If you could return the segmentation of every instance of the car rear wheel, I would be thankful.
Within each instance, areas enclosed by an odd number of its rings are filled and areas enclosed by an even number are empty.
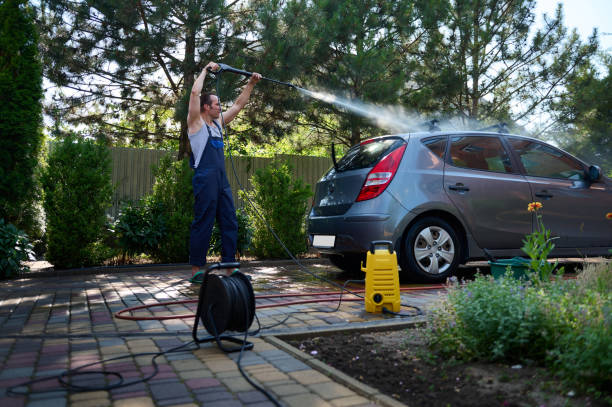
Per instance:
[[[459,264],[461,250],[460,241],[456,232],[452,226],[441,218],[427,217],[419,220],[410,227],[404,242],[404,254],[402,258],[402,269],[408,271],[415,278],[420,281],[434,283],[443,282],[450,276],[454,274]]]
[[[333,265],[348,273],[355,274],[361,273],[361,261],[365,262],[365,256],[358,254],[349,254],[343,255],[334,254],[327,256]]]

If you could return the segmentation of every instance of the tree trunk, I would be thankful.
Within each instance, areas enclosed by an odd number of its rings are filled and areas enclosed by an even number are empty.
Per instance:
[[[361,135],[359,126],[352,125],[351,134],[350,145],[352,146],[359,143],[361,140]]]
[[[184,81],[184,94],[189,95],[195,79],[194,77],[197,71],[195,59],[196,41],[196,33],[200,27],[200,23],[197,17],[190,16],[186,24],[187,30],[185,38],[185,55],[183,63]],[[188,135],[187,114],[180,117],[181,131],[179,145],[178,160],[188,157],[191,151]],[[183,97],[179,103],[189,103],[189,97]],[[183,110],[186,114],[188,111],[188,106]]]

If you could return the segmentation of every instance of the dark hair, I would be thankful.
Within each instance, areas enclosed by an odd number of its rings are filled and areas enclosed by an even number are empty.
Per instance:
[[[201,113],[203,111],[203,107],[204,105],[208,105],[211,106],[212,104],[212,100],[211,96],[214,94],[207,92],[203,93],[202,93],[200,97],[200,109]]]

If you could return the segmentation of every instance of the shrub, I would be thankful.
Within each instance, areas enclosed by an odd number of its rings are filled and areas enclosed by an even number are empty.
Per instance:
[[[428,326],[428,338],[432,347],[447,356],[463,359],[476,359],[510,361],[534,361],[547,365],[555,371],[569,384],[578,388],[601,393],[612,384],[612,297],[610,289],[612,285],[612,264],[604,263],[597,266],[588,266],[576,280],[556,280],[545,284],[541,281],[535,285],[512,278],[510,273],[496,281],[489,277],[478,276],[475,280],[462,287],[455,286],[450,288],[448,298],[431,314]]]
[[[48,244],[47,259],[58,268],[77,267],[95,264],[101,261],[98,242],[106,226],[105,210],[110,206],[112,193],[110,155],[108,149],[89,140],[84,140],[69,134],[65,139],[54,144],[50,149],[47,166],[43,169],[41,178],[44,194],[43,204],[46,214],[46,224]]]
[[[254,229],[252,242],[253,252],[257,257],[280,258],[288,257],[286,251],[278,242],[268,227],[268,224],[292,254],[304,253],[307,249],[307,243],[304,223],[307,207],[307,200],[312,193],[309,185],[304,185],[301,179],[292,180],[291,172],[292,168],[289,162],[281,162],[275,161],[268,166],[255,172],[251,179],[253,190],[246,193],[240,192],[242,197],[251,201],[253,206],[247,204],[246,209]]]
[[[43,139],[41,130],[42,120],[42,110],[41,101],[43,97],[42,80],[42,70],[38,53],[38,40],[35,9],[25,0],[0,1],[0,93],[2,100],[0,104],[0,218],[30,232],[37,228],[35,221],[35,212],[32,207],[35,201],[36,184],[34,174],[36,168]]]
[[[193,172],[187,159],[180,161],[175,161],[168,155],[162,158],[154,170],[155,180],[152,193],[148,199],[151,207],[160,208],[163,214],[163,220],[164,228],[163,235],[159,237],[158,244],[151,251],[151,255],[162,262],[187,262],[189,257],[189,243],[190,225],[193,219],[193,207],[194,203],[192,181]]]
[[[29,271],[28,267],[22,264],[32,253],[32,247],[27,237],[23,231],[19,230],[13,225],[9,223],[5,223],[4,219],[0,219],[0,279],[10,278],[20,273]]]
[[[586,266],[575,281],[566,281],[567,289],[566,295],[562,298],[551,299],[548,309],[558,309],[558,319],[564,322],[560,330],[560,336],[556,343],[556,347],[551,350],[548,359],[552,367],[567,381],[586,390],[602,391],[612,385],[612,290],[612,263],[602,263],[602,264]]]
[[[503,360],[512,361],[524,359],[543,359],[553,340],[554,328],[545,317],[544,311],[540,305],[542,294],[529,284],[506,275],[497,281],[489,276],[477,276],[475,280],[466,284],[463,288],[456,287],[449,292],[447,303],[433,314],[430,322],[431,344],[447,355],[468,359],[479,358],[490,360]]]
[[[121,251],[125,260],[125,256],[132,256],[144,253],[151,254],[162,241],[162,237],[165,235],[166,219],[163,204],[152,202],[151,199],[144,198],[135,203],[127,203],[123,205],[115,221],[112,226],[112,231],[117,241],[117,246]]]

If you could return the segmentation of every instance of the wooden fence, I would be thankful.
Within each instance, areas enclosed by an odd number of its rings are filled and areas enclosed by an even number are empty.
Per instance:
[[[122,202],[129,201],[134,201],[151,192],[154,181],[152,169],[164,155],[169,154],[174,158],[178,154],[174,151],[170,151],[115,147],[111,148],[112,166],[112,181],[115,188],[112,207],[109,215],[116,216]],[[252,188],[250,178],[256,170],[270,165],[274,159],[288,160],[292,164],[294,171],[294,177],[302,179],[304,183],[311,186],[313,193],[316,183],[327,170],[331,167],[332,163],[330,158],[287,155],[278,155],[274,158],[262,157],[233,156],[231,160],[226,157],[226,170],[236,207],[240,208],[246,205],[238,196],[239,184],[247,191]],[[233,162],[235,170],[231,167]]]

